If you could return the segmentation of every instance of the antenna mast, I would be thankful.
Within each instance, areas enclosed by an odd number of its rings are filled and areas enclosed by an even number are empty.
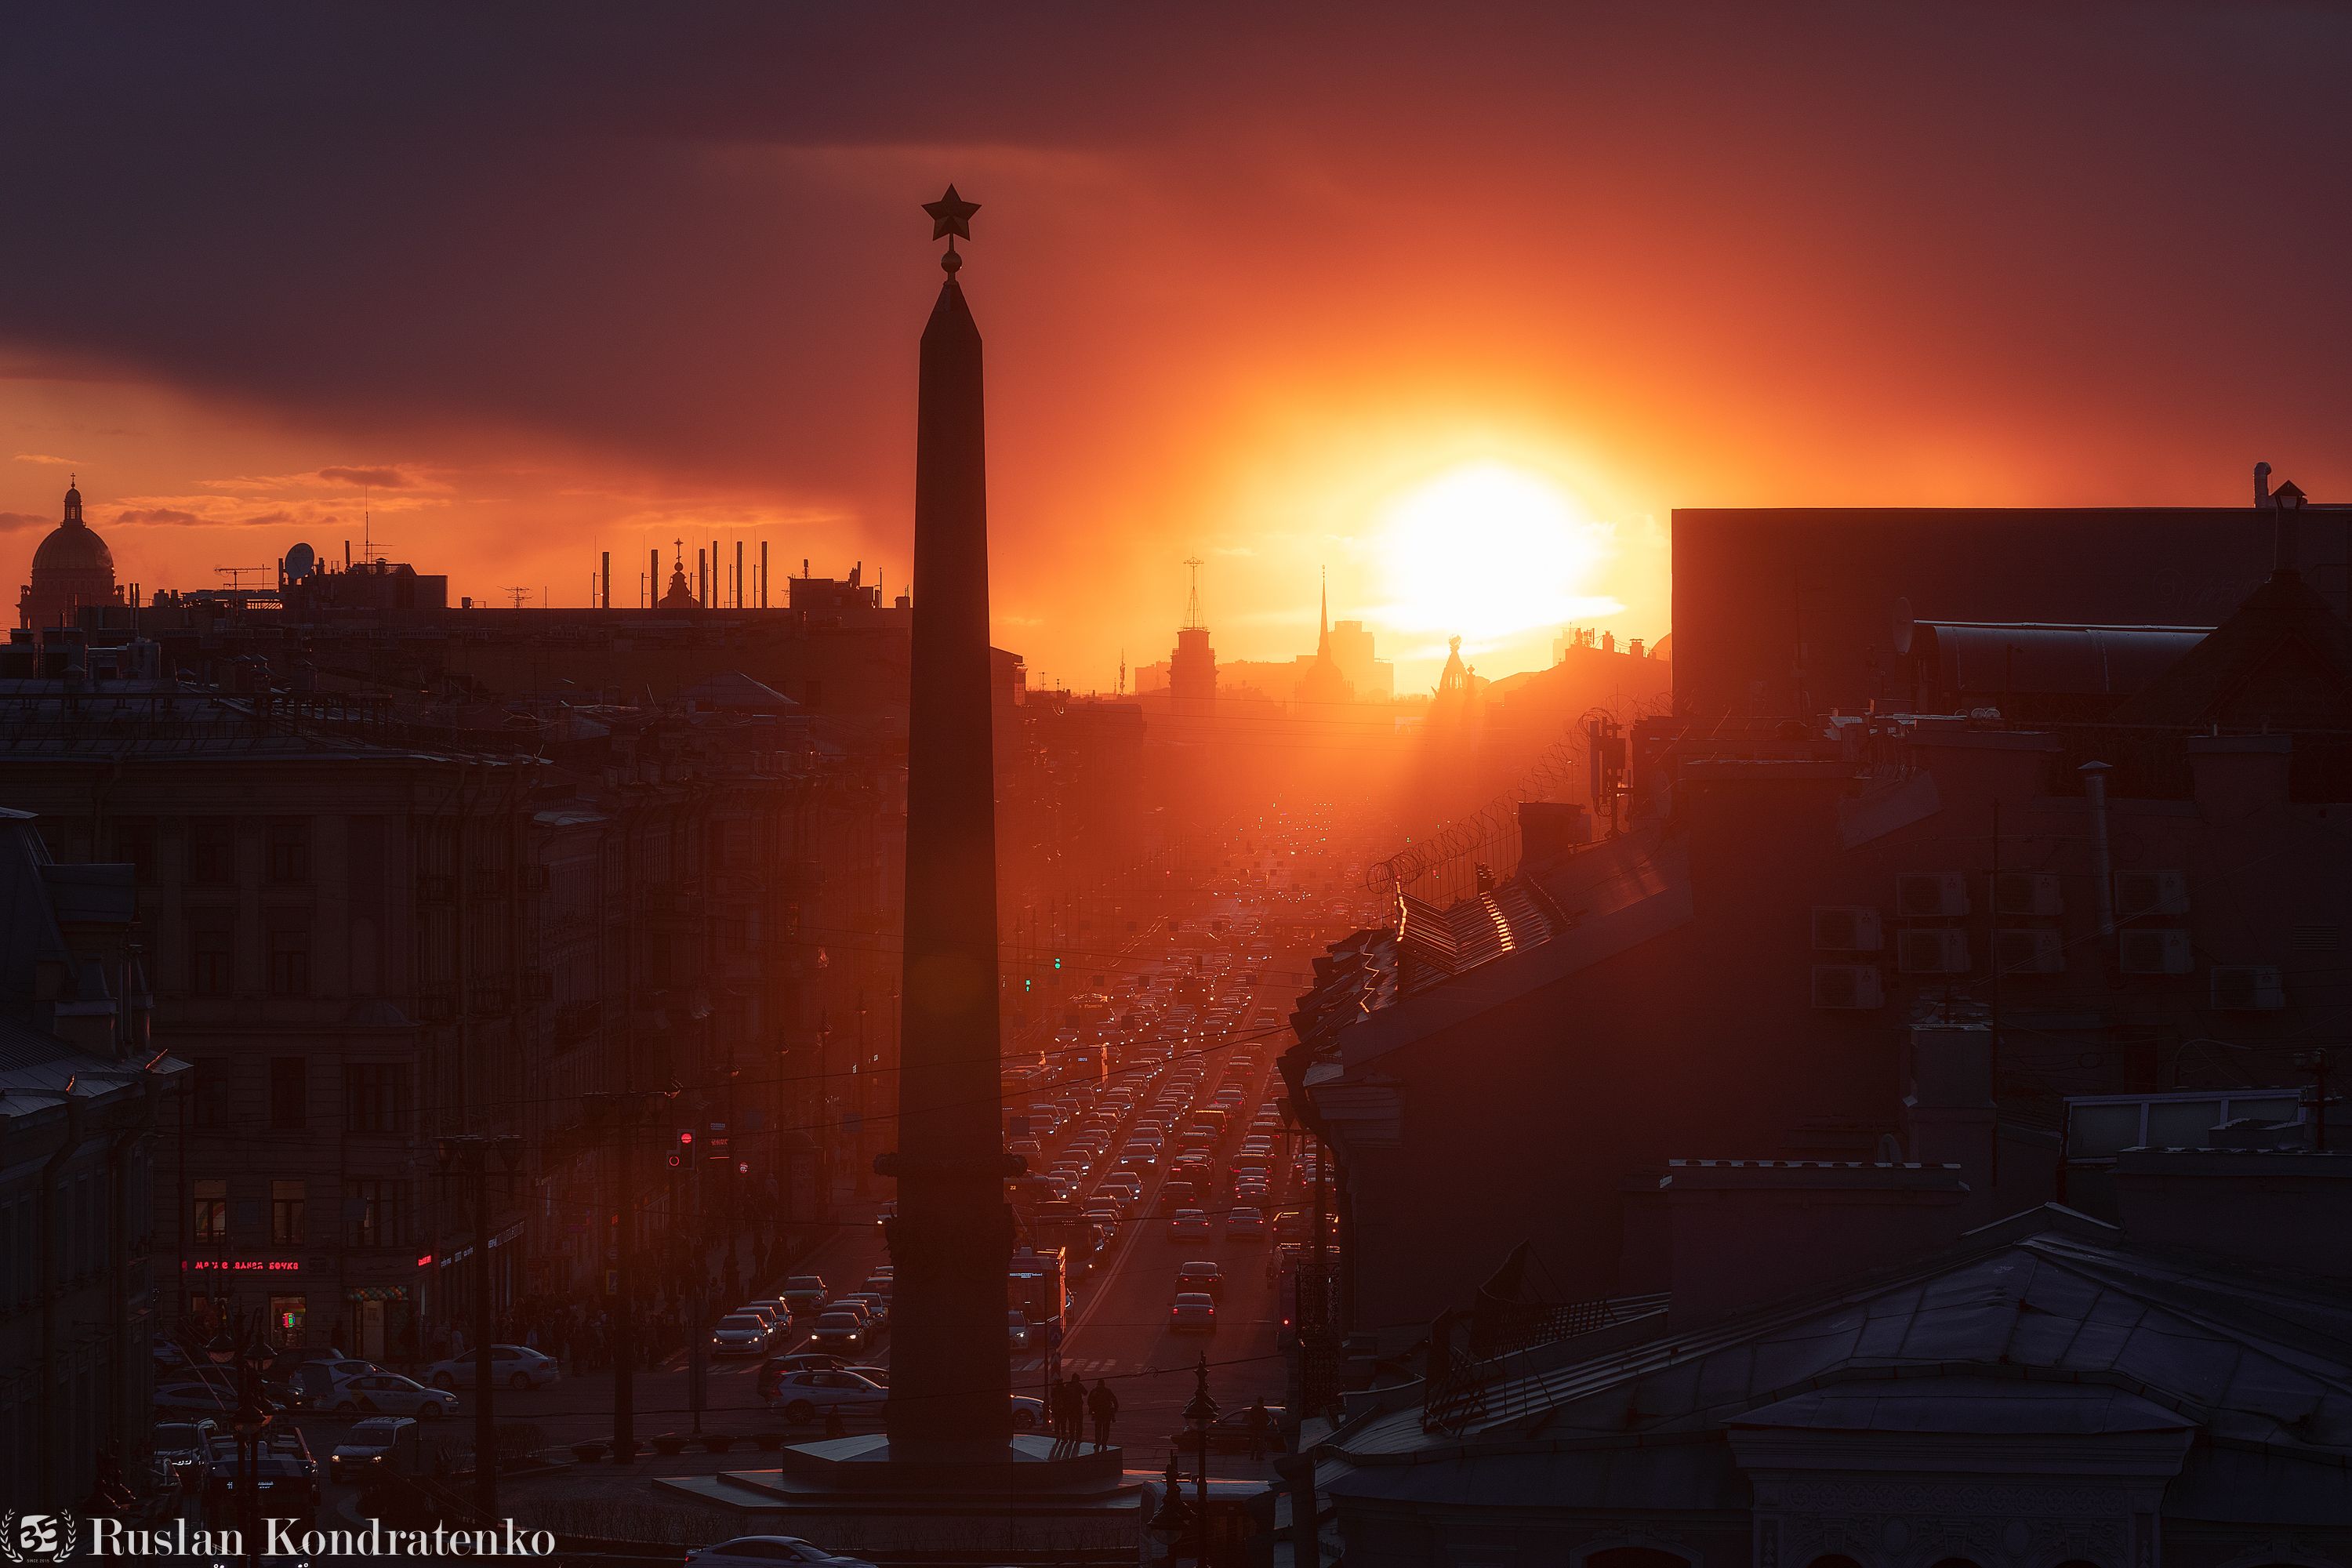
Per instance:
[[[1188,557],[1184,563],[1191,571],[1191,583],[1183,629],[1192,630],[1205,629],[1202,615],[1198,592],[1198,571],[1203,563],[1200,557]]]

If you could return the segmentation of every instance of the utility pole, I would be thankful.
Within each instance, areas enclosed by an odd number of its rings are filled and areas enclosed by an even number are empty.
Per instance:
[[[667,1095],[631,1092],[594,1092],[583,1096],[583,1115],[591,1126],[610,1133],[614,1158],[614,1234],[608,1292],[613,1301],[614,1386],[614,1457],[620,1463],[633,1458],[637,1447],[634,1434],[635,1297],[634,1293],[635,1160],[642,1142],[640,1135]]]
[[[436,1155],[445,1173],[454,1170],[470,1184],[474,1226],[474,1260],[473,1318],[475,1340],[476,1455],[477,1507],[486,1522],[499,1519],[494,1405],[495,1400],[490,1302],[490,1217],[487,1183],[488,1159],[494,1152],[504,1174],[510,1182],[522,1157],[522,1139],[513,1134],[492,1136],[469,1134],[436,1139]]]

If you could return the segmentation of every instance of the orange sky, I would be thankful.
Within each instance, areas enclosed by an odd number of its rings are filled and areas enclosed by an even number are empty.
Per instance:
[[[1675,505],[2229,502],[2261,457],[2324,500],[2346,498],[2345,147],[2329,86],[2352,61],[2352,23],[2282,6],[1976,5],[1477,9],[1203,10],[1182,24],[1048,7],[1001,25],[957,12],[708,8],[564,27],[554,12],[361,22],[289,11],[288,26],[215,33],[191,15],[129,41],[54,16],[0,70],[0,167],[19,196],[0,291],[0,563],[15,584],[73,468],[126,579],[191,587],[306,541],[333,555],[371,510],[377,544],[483,599],[518,585],[576,605],[604,548],[627,603],[649,544],[749,537],[835,574],[860,557],[894,590],[907,570],[915,340],[938,279],[919,205],[950,178],[982,206],[963,278],[989,345],[996,632],[1045,681],[1108,689],[1117,665],[1166,658],[1193,553],[1221,656],[1274,658],[1311,648],[1318,568],[1328,567],[1334,615],[1370,616],[1407,690],[1433,681],[1443,632],[1383,624],[1398,588],[1379,530],[1401,493],[1462,463],[1501,462],[1559,487],[1603,552],[1578,595],[1622,606],[1594,622],[1649,637],[1666,630],[1664,520]],[[1542,661],[1550,628],[1462,626],[1482,674]]]

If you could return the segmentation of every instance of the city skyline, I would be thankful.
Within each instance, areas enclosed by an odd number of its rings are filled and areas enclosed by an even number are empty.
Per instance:
[[[1779,25],[1700,8],[1627,17],[1503,8],[1430,61],[1402,13],[1361,12],[1343,32],[1255,18],[1262,74],[1232,74],[1206,34],[1135,18],[1079,32],[1046,22],[913,28],[882,55],[875,23],[709,9],[672,26],[608,19],[545,56],[520,15],[451,38],[422,22],[284,29],[188,78],[170,25],[119,38],[70,14],[36,18],[9,73],[10,176],[27,227],[76,238],[15,256],[0,300],[0,560],[16,583],[73,468],[130,580],[181,585],[361,531],[488,603],[519,584],[579,605],[598,552],[629,562],[674,537],[767,537],[777,555],[906,574],[911,357],[873,348],[916,264],[884,248],[942,163],[989,202],[1003,267],[987,303],[1000,334],[998,640],[1073,689],[1103,689],[1176,619],[1185,555],[1202,554],[1225,658],[1291,654],[1317,567],[1401,658],[1400,689],[1426,689],[1454,631],[1492,674],[1541,665],[1553,630],[1407,627],[1378,530],[1385,508],[1461,466],[1496,463],[1541,477],[1605,532],[1616,553],[1579,592],[1625,609],[1570,617],[1652,639],[1665,633],[1664,520],[1676,505],[2228,503],[2257,456],[2339,489],[2326,411],[2341,332],[2324,266],[2340,217],[2303,195],[2328,184],[2321,79],[2348,47],[2344,18],[2300,14],[2266,26],[2190,6],[2174,29],[2128,29],[2122,11],[1880,14],[1808,8]],[[829,61],[784,94],[734,59]]]

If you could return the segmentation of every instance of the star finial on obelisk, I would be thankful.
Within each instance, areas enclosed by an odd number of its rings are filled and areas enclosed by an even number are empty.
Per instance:
[[[948,238],[949,247],[940,262],[943,269],[951,276],[961,268],[961,261],[953,243],[958,237],[968,240],[971,237],[969,225],[971,218],[980,208],[980,205],[963,200],[951,183],[940,201],[923,204],[923,209],[934,221],[933,239]]]

